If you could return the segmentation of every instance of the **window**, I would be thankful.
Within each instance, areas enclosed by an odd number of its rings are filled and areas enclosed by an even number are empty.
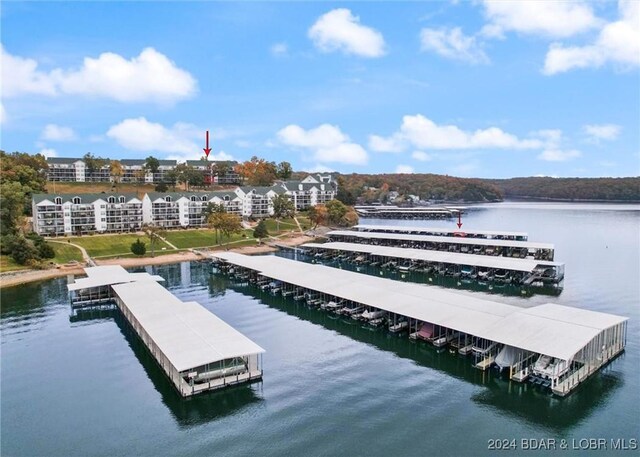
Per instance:
[[[119,199],[119,203],[125,203],[125,199],[126,200],[124,196],[120,196]]]
[[[77,197],[74,197],[72,201],[73,201],[74,204],[80,204],[81,202],[81,198],[76,196]]]
[[[225,195],[224,198],[225,201],[229,201],[230,199],[229,195]]]
[[[205,195],[201,197],[201,200],[204,202],[206,202],[208,199],[209,198]]]
[[[172,201],[170,196],[166,196],[165,199],[166,202],[170,202]]]
[[[55,203],[56,205],[60,205],[62,204],[62,200],[61,197],[56,197],[55,199]]]
[[[197,198],[196,196],[191,196],[190,200],[193,202],[195,202]]]
[[[115,203],[115,197],[111,196],[109,197],[108,198],[108,203]]]

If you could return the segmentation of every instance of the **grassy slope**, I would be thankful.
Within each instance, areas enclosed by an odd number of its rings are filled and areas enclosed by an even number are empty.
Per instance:
[[[123,254],[131,254],[130,245],[139,238],[147,245],[147,250],[150,251],[149,240],[146,236],[142,236],[134,234],[120,234],[118,235],[99,235],[70,238],[71,242],[83,246],[91,257],[96,257]],[[161,241],[156,244],[156,251],[160,251],[163,247],[169,250],[173,249],[165,243]]]
[[[55,251],[56,255],[53,261],[60,264],[67,263],[74,260],[80,262],[83,260],[81,251],[77,247],[70,245],[65,245],[61,243],[49,243]]]
[[[166,239],[180,249],[214,246],[217,246],[214,230],[202,229],[200,230],[188,230],[170,231],[165,234]],[[223,236],[221,242],[226,243],[232,241],[240,240],[244,238],[251,239],[253,230],[246,230],[239,234],[234,234],[229,238]],[[242,236],[246,234],[246,238]]]
[[[21,265],[17,264],[10,256],[6,255],[0,255],[0,272],[4,272],[20,270],[27,269],[28,267]]]
[[[64,182],[47,182],[47,192],[52,193],[64,194],[71,193],[99,193],[104,192],[108,193],[112,191],[112,183],[86,183],[80,182],[76,183]],[[116,192],[129,193],[137,193],[141,198],[146,192],[150,192],[154,191],[154,185],[145,184],[139,185],[128,183],[123,183],[116,186],[114,190]]]

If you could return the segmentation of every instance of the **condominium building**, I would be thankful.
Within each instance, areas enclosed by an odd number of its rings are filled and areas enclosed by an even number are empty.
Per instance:
[[[142,201],[144,223],[150,224],[170,229],[171,228],[202,227],[206,225],[206,219],[205,210],[210,203],[223,205],[227,212],[241,216],[243,207],[241,198],[233,191],[215,191],[211,192],[188,192],[184,193],[170,192],[151,192],[146,194]]]
[[[296,210],[304,210],[316,205],[325,203],[335,198],[337,193],[337,183],[332,179],[331,175],[320,175],[314,176],[310,175],[300,181],[284,181],[278,184],[285,189],[287,194],[294,203]]]
[[[108,163],[98,169],[90,170],[81,158],[63,158],[53,157],[47,159],[48,165],[47,176],[48,181],[69,182],[107,182],[111,180],[110,171],[110,167]]]
[[[159,164],[157,172],[153,173],[146,168],[146,160],[140,159],[121,159],[119,161],[123,169],[123,173],[121,179],[122,182],[139,182],[152,183],[169,182],[168,172],[176,169],[177,165],[177,160],[158,160]]]
[[[32,200],[33,229],[37,233],[44,236],[79,235],[95,233],[113,233],[137,231],[142,228],[142,201],[134,194],[34,194]]]
[[[204,177],[204,182],[206,185],[217,184],[223,185],[228,184],[239,184],[243,181],[239,174],[235,171],[235,167],[238,163],[235,161],[216,161],[194,160],[187,160],[186,165],[195,169],[203,173]]]

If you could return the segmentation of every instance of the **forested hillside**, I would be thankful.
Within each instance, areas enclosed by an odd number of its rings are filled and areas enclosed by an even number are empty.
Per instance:
[[[526,198],[572,200],[634,201],[640,201],[640,177],[618,178],[562,178],[540,177],[529,177],[525,178],[514,178],[502,180],[482,180],[487,183],[499,187],[504,194],[505,198]]]

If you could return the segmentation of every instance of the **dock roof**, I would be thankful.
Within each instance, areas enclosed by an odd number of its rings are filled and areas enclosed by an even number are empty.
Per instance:
[[[602,330],[625,321],[627,318],[588,310],[552,304],[524,308],[479,298],[465,294],[451,292],[427,285],[395,281],[320,265],[314,265],[273,256],[248,256],[231,252],[218,252],[212,256],[239,266],[255,270],[270,278],[397,314],[530,351],[566,360],[570,360]]]
[[[74,291],[90,288],[108,286],[121,283],[144,281],[149,282],[165,281],[162,277],[144,272],[138,273],[131,273],[125,270],[122,266],[115,265],[109,266],[101,266],[85,268],[86,278],[81,278],[77,279],[72,283],[67,286],[69,291]]]
[[[309,248],[324,249],[363,253],[378,256],[416,261],[433,262],[491,268],[525,272],[532,272],[537,266],[558,267],[564,267],[563,263],[525,258],[526,259],[517,258],[459,253],[408,248],[404,248],[340,242],[330,242],[326,243],[308,243],[301,246],[303,248]]]
[[[135,283],[113,285],[113,290],[173,366],[180,372],[208,364],[232,358],[262,353],[265,350],[196,302],[183,302],[158,283],[147,284],[143,287]]]
[[[496,239],[456,237],[450,237],[444,238],[440,236],[422,235],[416,235],[408,233],[392,233],[370,232],[343,230],[335,230],[327,233],[328,236],[334,235],[345,236],[350,236],[365,239],[377,239],[441,243],[468,245],[496,246],[522,248],[554,250],[554,245],[549,243]]]
[[[382,232],[402,232],[419,234],[420,233],[440,233],[453,235],[455,233],[470,235],[497,236],[521,237],[525,237],[529,236],[526,232],[522,232],[485,230],[469,230],[440,228],[416,226],[377,225],[365,225],[361,224],[353,227],[359,231]]]

